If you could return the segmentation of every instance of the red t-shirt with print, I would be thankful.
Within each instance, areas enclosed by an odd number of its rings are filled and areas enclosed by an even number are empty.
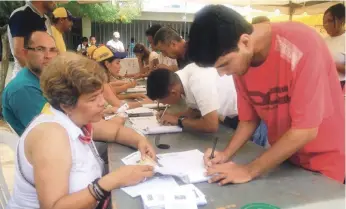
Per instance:
[[[244,76],[234,76],[236,86],[238,94],[238,103],[239,119],[245,121],[260,118],[268,125],[268,136],[269,142],[272,146],[282,135],[290,129],[306,129],[318,127],[318,136],[290,158],[291,162],[304,168],[321,173],[340,182],[344,182],[345,174],[345,113],[343,96],[334,62],[324,41],[313,29],[299,23],[290,22],[272,24],[272,42],[269,54],[265,62],[260,67],[252,67]]]

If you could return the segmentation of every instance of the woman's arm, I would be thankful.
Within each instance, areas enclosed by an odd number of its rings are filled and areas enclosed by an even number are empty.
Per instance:
[[[89,191],[87,187],[75,193],[69,194],[69,180],[72,163],[72,159],[69,141],[69,137],[63,127],[56,123],[43,123],[36,127],[28,134],[25,145],[25,154],[28,160],[33,167],[34,173],[35,185],[41,209],[94,209],[96,206],[96,200]],[[100,187],[108,191],[125,186],[133,185],[139,183],[145,178],[153,176],[153,168],[149,166],[124,166],[100,178],[99,183]],[[148,145],[138,142],[137,145],[147,149]],[[126,133],[119,132],[119,137],[125,137]]]
[[[34,128],[27,136],[25,146],[25,154],[29,162],[33,166],[34,172],[34,179],[40,205],[40,209],[67,209],[71,208],[80,209],[91,209],[96,207],[96,201],[87,188],[73,194],[69,194],[69,181],[70,171],[72,164],[72,158],[70,148],[69,137],[65,129],[57,123],[43,123]]]
[[[113,82],[110,83],[111,86],[114,93],[117,94],[127,91],[127,89],[132,88],[136,86],[136,82],[134,81],[129,81],[122,85],[113,85]]]
[[[105,99],[108,103],[114,107],[119,107],[121,106],[121,102],[117,97],[115,93],[113,91],[110,85],[108,83],[103,85],[104,87],[103,95]]]
[[[115,79],[110,82],[109,83],[113,86],[121,86],[129,83],[129,81],[117,80]]]

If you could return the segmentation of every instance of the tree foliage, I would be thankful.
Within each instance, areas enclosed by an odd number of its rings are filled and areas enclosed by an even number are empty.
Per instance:
[[[0,1],[0,26],[2,26],[8,23],[9,18],[12,12],[16,9],[24,5],[25,3],[25,1]]]
[[[129,1],[129,2],[113,4],[108,2],[106,3],[81,4],[75,1],[70,1],[70,2],[58,5],[67,8],[74,16],[87,17],[96,22],[121,22],[128,23],[135,18],[140,15],[140,1]]]

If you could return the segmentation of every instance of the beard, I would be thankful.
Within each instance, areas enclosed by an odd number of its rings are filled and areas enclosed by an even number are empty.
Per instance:
[[[49,1],[45,1],[47,2],[44,2],[43,7],[44,5],[44,8],[47,12],[47,14],[52,13],[56,7],[56,4]]]

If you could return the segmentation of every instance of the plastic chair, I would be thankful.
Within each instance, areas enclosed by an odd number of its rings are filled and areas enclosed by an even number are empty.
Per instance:
[[[0,160],[0,209],[6,208],[5,207],[10,197],[10,193],[7,184],[5,180],[1,162]],[[18,144],[19,137],[17,134],[9,132],[10,131],[4,130],[0,130],[0,144],[4,144],[8,146],[15,152],[16,152],[17,142]]]

